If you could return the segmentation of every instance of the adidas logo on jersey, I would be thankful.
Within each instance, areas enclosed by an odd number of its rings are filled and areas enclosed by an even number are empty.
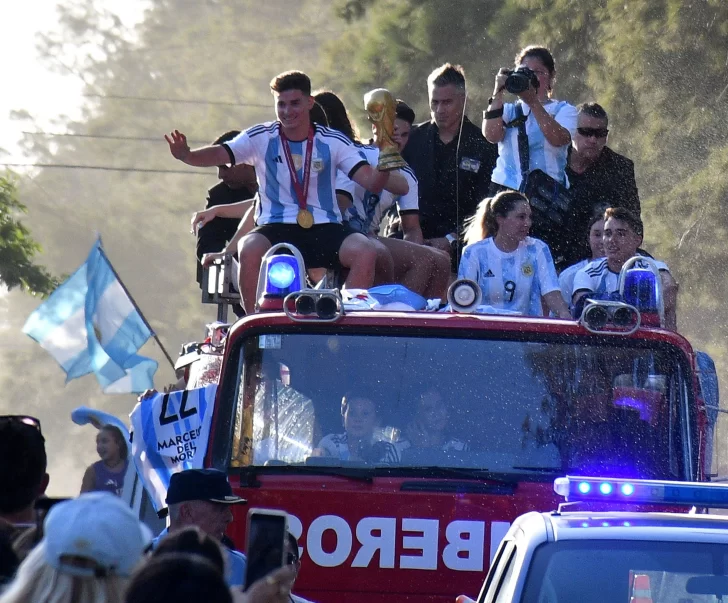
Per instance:
[[[489,269],[487,269],[489,270],[485,273],[484,278],[494,278],[495,276],[493,272]]]

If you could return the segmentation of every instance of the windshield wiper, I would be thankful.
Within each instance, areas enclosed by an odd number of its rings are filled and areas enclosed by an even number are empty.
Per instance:
[[[369,483],[373,481],[374,471],[372,467],[352,467],[330,466],[298,464],[285,464],[277,465],[254,466],[250,466],[242,468],[241,473],[241,479],[242,485],[249,487],[260,487],[260,482],[256,479],[259,474],[278,474],[283,475],[288,474],[305,475],[303,474],[334,476],[346,478]]]
[[[510,479],[503,477],[500,473],[495,473],[486,468],[464,468],[437,466],[400,466],[392,467],[391,473],[397,475],[408,475],[426,478],[451,478],[471,480],[481,482],[486,481],[506,485],[511,485],[517,482],[517,479]]]
[[[557,473],[562,475],[566,475],[568,474],[573,475],[579,473],[577,469],[572,468],[568,468],[564,469],[560,467],[529,466],[513,466],[512,470],[529,471],[543,473]]]

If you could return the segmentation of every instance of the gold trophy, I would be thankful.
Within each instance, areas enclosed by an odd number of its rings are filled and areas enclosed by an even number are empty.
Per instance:
[[[365,106],[369,119],[376,127],[376,144],[380,150],[377,168],[381,171],[388,171],[403,168],[407,165],[399,153],[397,145],[392,139],[394,128],[394,122],[396,114],[396,100],[388,90],[379,88],[368,92],[364,97]]]

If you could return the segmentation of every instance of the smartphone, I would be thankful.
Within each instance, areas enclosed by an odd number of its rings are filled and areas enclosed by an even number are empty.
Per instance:
[[[67,498],[40,497],[34,503],[36,522],[35,526],[36,530],[35,538],[37,543],[44,537],[43,526],[44,521],[50,509],[56,504],[71,499]]]
[[[288,517],[286,512],[279,510],[252,508],[248,511],[247,520],[247,532],[246,552],[247,560],[245,582],[246,589],[256,581],[284,565],[284,552],[288,529]]]

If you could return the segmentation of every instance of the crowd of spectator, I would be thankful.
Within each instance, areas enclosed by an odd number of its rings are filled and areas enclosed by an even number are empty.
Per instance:
[[[390,172],[377,169],[379,155],[377,125],[374,121],[370,143],[361,140],[341,99],[329,90],[312,94],[309,77],[299,71],[283,72],[271,81],[277,120],[223,134],[211,146],[191,150],[178,130],[167,136],[172,156],[194,166],[217,166],[221,182],[210,190],[207,207],[192,216],[193,232],[197,233],[199,265],[206,266],[226,254],[238,256],[238,281],[244,311],[255,312],[258,272],[263,252],[278,242],[290,243],[301,249],[311,279],[317,281],[327,269],[337,269],[343,286],[362,288],[396,282],[425,297],[445,299],[447,288],[457,274],[478,281],[490,306],[530,314],[566,317],[576,291],[569,291],[578,272],[600,258],[590,244],[590,230],[609,207],[628,210],[632,224],[640,220],[640,204],[632,161],[608,148],[609,118],[604,108],[594,101],[575,106],[554,96],[557,73],[555,58],[545,46],[527,46],[517,53],[513,67],[499,68],[480,129],[466,115],[468,88],[463,68],[447,63],[435,69],[426,80],[431,119],[416,125],[415,113],[406,102],[398,99],[392,137],[408,166]],[[509,205],[521,214],[494,213],[493,224],[484,226],[485,217],[498,193],[521,192],[532,215],[521,204]],[[675,298],[677,285],[671,276],[664,290]],[[559,273],[569,276],[560,280],[565,306],[556,297]],[[505,233],[519,219],[525,232]]]
[[[29,416],[9,415],[0,417],[0,538],[0,603],[141,603],[168,600],[180,603],[208,601],[212,603],[307,603],[305,599],[293,595],[291,591],[301,566],[297,541],[290,532],[282,546],[281,566],[253,584],[244,584],[246,558],[223,534],[232,519],[230,506],[246,502],[234,495],[225,474],[215,470],[188,469],[173,475],[168,491],[169,527],[156,537],[122,498],[109,491],[85,492],[74,499],[50,500],[43,494],[48,483],[45,443],[38,419]]]

